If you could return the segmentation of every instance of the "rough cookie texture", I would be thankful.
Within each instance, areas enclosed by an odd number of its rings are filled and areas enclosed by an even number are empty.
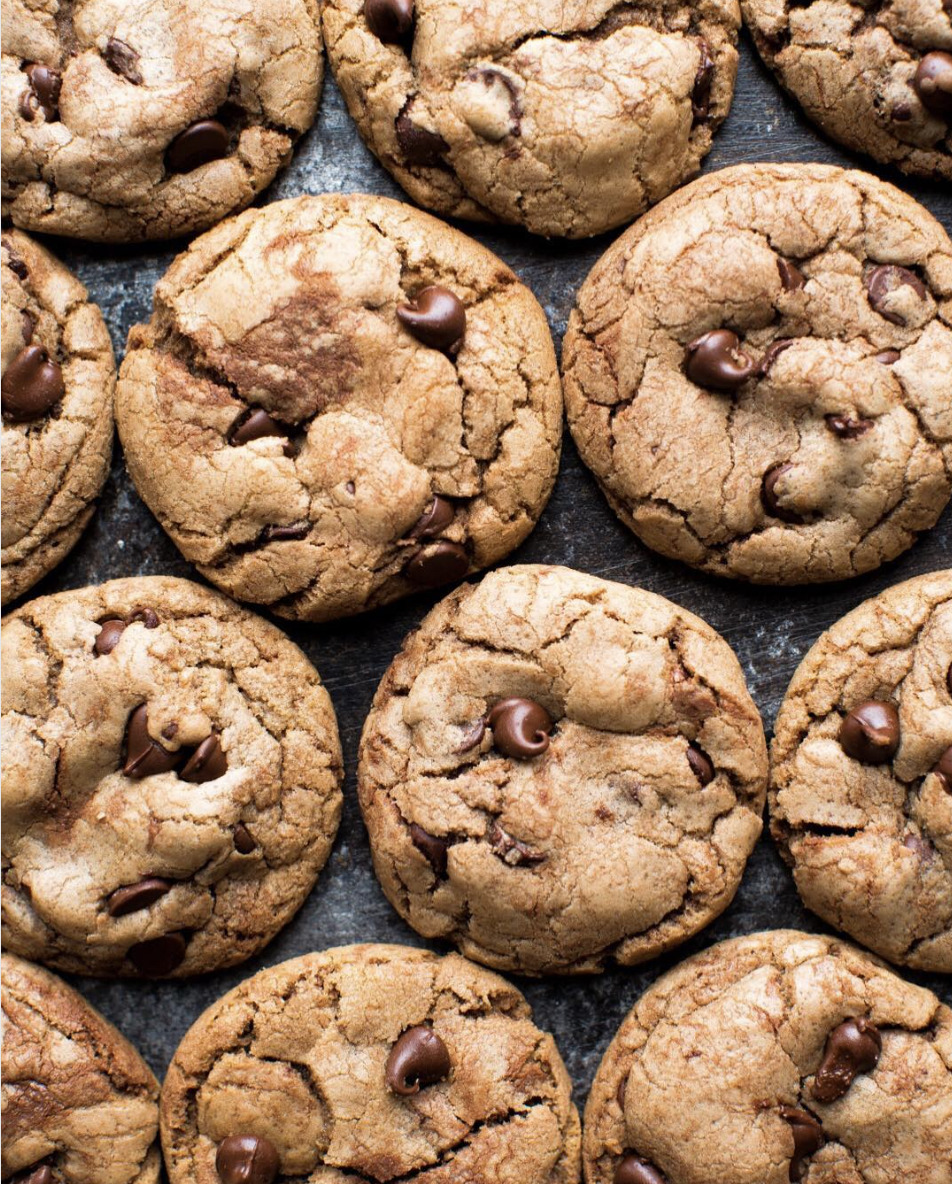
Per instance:
[[[583,237],[626,223],[696,173],[730,107],[737,65],[736,38],[741,16],[737,0],[647,0],[631,5],[609,0],[523,0],[503,5],[484,0],[325,0],[321,14],[330,63],[363,139],[414,200],[445,215],[522,224],[538,234]],[[394,38],[385,29],[401,11],[410,14],[405,36]]]
[[[763,59],[819,128],[847,147],[867,153],[879,162],[894,163],[906,173],[952,180],[952,56],[948,61],[943,115],[935,99],[916,82],[922,62],[933,54],[952,54],[952,2],[948,0],[897,0],[856,3],[851,0],[741,0],[745,22]]]
[[[439,586],[499,560],[528,535],[549,496],[559,464],[562,406],[556,360],[545,316],[529,290],[492,253],[429,216],[387,199],[355,196],[301,197],[246,213],[201,238],[175,262],[157,289],[153,320],[131,332],[117,394],[117,420],[131,475],[139,491],[186,558],[231,596],[267,605],[281,616],[321,620],[361,611],[424,587]]]
[[[605,1053],[586,1106],[583,1157],[587,1184],[608,1184],[625,1156],[645,1161],[654,1171],[613,1177],[633,1184],[708,1184],[712,1180],[741,1184],[893,1184],[948,1184],[952,1179],[952,1011],[928,991],[905,982],[872,957],[836,939],[781,929],[720,943],[664,975],[638,1000]],[[865,1040],[849,1040],[849,1020],[866,1030]],[[829,1074],[831,1044],[839,1053],[839,1072]]]
[[[571,1099],[571,1085],[553,1040],[534,1025],[524,996],[502,979],[454,955],[441,958],[425,951],[392,945],[358,945],[310,954],[259,972],[214,1004],[192,1027],[177,1050],[164,1085],[161,1106],[162,1141],[170,1184],[220,1184],[215,1151],[225,1139],[245,1135],[265,1142],[278,1179],[292,1178],[317,1184],[400,1180],[450,1184],[493,1180],[494,1184],[572,1184],[579,1179],[579,1120]],[[413,1092],[392,1075],[394,1046],[422,1030],[431,1045],[442,1046],[443,1064]]]
[[[766,777],[766,749],[761,722],[731,648],[706,623],[659,596],[560,567],[522,566],[489,573],[478,586],[461,588],[442,601],[407,640],[378,689],[361,742],[358,788],[378,875],[390,902],[420,933],[453,940],[465,955],[490,965],[528,973],[599,971],[608,962],[636,964],[680,943],[723,911],[733,897],[761,827]],[[512,698],[535,704],[549,739],[532,744],[536,722],[521,729]]]
[[[333,709],[313,667],[279,630],[213,593],[183,580],[159,577],[120,580],[32,601],[4,620],[2,628],[3,711],[2,722],[3,939],[6,948],[67,971],[108,975],[187,975],[240,962],[262,947],[298,910],[328,855],[341,813],[341,757]]]
[[[108,474],[112,448],[115,364],[109,335],[98,307],[89,301],[85,288],[48,252],[19,231],[7,231],[1,238],[3,419],[2,428],[2,605],[21,595],[61,561],[76,542],[94,512],[93,504]],[[48,359],[44,369],[40,357],[44,350]]]
[[[791,584],[838,579],[871,570],[908,548],[919,533],[935,524],[952,491],[952,245],[940,224],[910,197],[868,175],[823,165],[761,165],[731,167],[695,182],[650,212],[607,250],[582,287],[563,348],[566,405],[575,442],[620,518],[650,547],[707,571],[761,583]]]
[[[34,1174],[45,1167],[53,1172],[51,1179],[66,1184],[157,1184],[161,1163],[158,1141],[158,1082],[140,1056],[124,1037],[101,1017],[78,993],[51,974],[13,955],[2,955],[2,1057],[3,1179],[41,1179]]]
[[[892,961],[952,974],[952,569],[907,581],[868,601],[835,624],[806,655],[789,688],[777,720],[773,745],[770,793],[771,828],[790,864],[803,901],[823,918]],[[878,755],[855,750],[843,722],[861,705],[873,701],[893,705],[896,722],[887,721],[887,750]],[[868,764],[870,755],[885,758]]]
[[[317,0],[4,0],[2,40],[2,131],[3,213],[27,229],[104,241],[126,241],[170,237],[203,229],[250,203],[290,158],[293,143],[314,122],[323,72]]]

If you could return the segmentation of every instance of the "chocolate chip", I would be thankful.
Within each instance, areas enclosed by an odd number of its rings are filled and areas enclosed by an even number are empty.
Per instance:
[[[187,945],[185,935],[177,931],[155,938],[137,943],[128,950],[126,955],[140,975],[151,977],[162,977],[172,972],[181,964],[185,956]]]
[[[667,1184],[667,1177],[658,1169],[648,1161],[639,1156],[632,1154],[626,1154],[616,1167],[613,1177],[613,1184]]]
[[[186,782],[201,783],[213,781],[224,775],[228,767],[227,760],[221,748],[218,736],[213,733],[201,742],[179,773],[180,778]]]
[[[899,101],[894,104],[891,113],[891,117],[894,121],[899,123],[908,122],[912,117],[912,108],[910,104],[903,101]]]
[[[867,700],[854,707],[843,720],[838,737],[841,746],[846,754],[862,763],[874,765],[889,762],[898,750],[900,739],[900,726],[898,712],[892,703],[874,700]]]
[[[873,309],[885,319],[897,325],[905,324],[903,314],[886,306],[891,293],[904,286],[911,287],[919,299],[926,299],[926,289],[921,280],[909,269],[890,264],[876,266],[867,273],[865,281],[869,302]]]
[[[412,31],[414,20],[414,0],[364,0],[364,17],[371,32],[381,41],[388,44],[395,44],[404,40]]]
[[[143,703],[133,711],[129,718],[126,734],[126,761],[122,770],[124,775],[137,780],[174,769],[181,759],[181,753],[168,751],[152,739],[148,731],[147,707]]]
[[[455,512],[451,503],[438,495],[435,495],[418,521],[409,533],[409,538],[425,538],[437,536],[445,530],[452,522],[455,516]]]
[[[254,440],[270,437],[283,437],[287,438],[287,434],[271,416],[261,408],[255,408],[240,417],[231,428],[228,438],[229,443],[234,446],[241,446]]]
[[[216,1155],[216,1169],[222,1184],[273,1184],[280,1170],[280,1161],[276,1148],[267,1138],[250,1135],[231,1135],[222,1140],[218,1147]]]
[[[901,356],[900,351],[892,349],[888,349],[875,354],[875,360],[881,364],[886,365],[892,365],[899,360]]]
[[[21,326],[23,339],[26,346],[31,343],[36,327],[37,319],[32,312],[26,309],[21,309]]]
[[[936,852],[934,847],[930,841],[922,836],[910,833],[903,839],[903,847],[913,852],[925,863],[931,863],[935,856]]]
[[[310,526],[308,522],[285,525],[270,525],[264,528],[261,537],[263,544],[275,541],[287,541],[300,540],[306,537],[310,531]]]
[[[457,753],[463,753],[470,750],[480,744],[485,733],[486,723],[485,719],[479,719],[465,729],[459,746],[456,750]]]
[[[616,1093],[616,1100],[620,1108],[624,1110],[625,1101],[627,1090],[627,1077],[623,1077],[619,1084]]]
[[[21,113],[27,118],[22,108],[27,95],[31,95],[35,101],[34,112],[37,108],[43,111],[46,121],[51,122],[58,120],[58,105],[62,83],[61,74],[56,70],[38,63],[33,63],[24,68],[31,87],[21,98]]]
[[[812,1089],[813,1096],[820,1102],[830,1103],[843,1096],[859,1074],[868,1072],[874,1068],[878,1062],[882,1047],[882,1038],[876,1026],[868,1019],[861,1017],[844,1021],[829,1034],[823,1058],[815,1077]]]
[[[794,344],[793,340],[787,339],[782,339],[772,343],[767,349],[761,359],[758,369],[760,376],[766,376],[769,372],[777,358]]]
[[[825,416],[825,421],[829,429],[837,436],[842,439],[851,440],[859,438],[874,427],[874,421],[866,418],[854,418],[848,415],[838,414],[830,414]]]
[[[948,746],[940,757],[935,767],[934,771],[938,776],[947,791],[952,792],[952,746]]]
[[[754,372],[755,364],[740,348],[740,340],[736,334],[726,329],[712,330],[686,345],[685,371],[689,379],[697,385],[721,391],[735,392]]]
[[[102,622],[100,630],[94,643],[94,653],[98,656],[103,656],[111,653],[118,643],[126,627],[125,621],[118,618],[109,618]]]
[[[186,173],[227,155],[229,144],[229,133],[221,123],[213,119],[206,119],[194,123],[173,139],[167,150],[167,165],[170,172],[177,173]]]
[[[778,257],[777,264],[782,286],[785,291],[794,291],[803,289],[807,282],[806,278],[799,268],[784,257]]]
[[[546,751],[549,745],[553,721],[545,708],[530,699],[510,697],[495,704],[488,714],[486,722],[493,732],[493,743],[503,754],[516,759],[529,759],[540,755]]]
[[[61,369],[58,364],[50,359],[47,350],[40,345],[31,344],[24,347],[7,367],[0,383],[0,395],[3,417],[13,422],[27,422],[37,420],[46,414],[65,394],[65,386]]]
[[[149,906],[170,891],[172,884],[167,880],[157,877],[148,877],[135,884],[118,888],[109,896],[107,907],[109,915],[113,917],[121,917]]]
[[[421,1087],[431,1085],[447,1077],[451,1068],[449,1053],[443,1041],[428,1026],[418,1026],[404,1031],[393,1047],[386,1062],[385,1077],[387,1087],[402,1097],[417,1094]]]
[[[544,853],[517,839],[501,827],[498,822],[493,822],[489,830],[488,835],[490,846],[494,854],[500,858],[511,867],[526,866],[544,861],[546,857]]]
[[[789,524],[800,525],[805,521],[800,515],[780,504],[777,486],[780,480],[784,475],[792,470],[794,466],[788,462],[783,462],[771,467],[763,477],[761,489],[761,501],[764,509],[767,514]]]
[[[235,849],[241,854],[250,854],[256,850],[257,845],[251,833],[243,823],[238,823],[233,829],[233,838]]]
[[[466,326],[466,313],[463,304],[453,292],[441,285],[431,285],[420,291],[412,301],[398,306],[396,312],[398,319],[412,335],[428,347],[448,353],[455,354],[461,346]]]
[[[698,44],[700,60],[692,91],[692,110],[694,122],[699,124],[708,118],[714,71],[714,63],[711,57],[708,43],[699,37]]]
[[[103,57],[108,67],[115,73],[125,78],[134,85],[141,85],[144,80],[139,69],[140,54],[118,38],[110,38],[107,42],[103,53]]]
[[[29,1169],[11,1178],[9,1184],[53,1184],[54,1178],[53,1172],[49,1164],[43,1164]]]
[[[149,607],[144,607],[134,610],[126,619],[127,625],[136,622],[141,622],[145,628],[151,630],[157,628],[161,620],[155,610]]]
[[[688,764],[702,786],[706,786],[714,779],[715,773],[713,764],[705,752],[697,744],[689,743],[686,753]]]
[[[442,136],[415,123],[408,113],[408,103],[395,119],[395,133],[398,144],[406,164],[424,167],[436,167],[442,164],[442,159],[449,150],[449,144]]]
[[[29,276],[29,268],[23,259],[15,252],[6,239],[3,239],[3,246],[7,253],[7,267],[22,281],[26,281]]]
[[[436,588],[462,578],[469,569],[469,560],[463,547],[456,543],[444,540],[416,551],[405,568],[405,576],[413,584],[422,588]]]
[[[446,875],[447,867],[448,844],[446,840],[431,834],[417,824],[413,823],[409,827],[412,844],[426,857],[437,876],[442,877]]]
[[[802,1109],[785,1105],[779,1107],[779,1114],[790,1126],[794,1144],[794,1151],[789,1167],[789,1179],[793,1182],[800,1181],[805,1171],[805,1165],[803,1161],[813,1155],[825,1142],[822,1126],[813,1115]]]
[[[920,62],[913,80],[913,87],[923,105],[930,113],[947,120],[952,118],[952,54],[941,51],[932,51],[924,56]]]
[[[947,688],[948,690],[951,697],[952,695],[952,662],[947,670],[946,679]]]

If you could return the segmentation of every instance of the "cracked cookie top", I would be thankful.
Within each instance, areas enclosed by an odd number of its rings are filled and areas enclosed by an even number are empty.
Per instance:
[[[413,1181],[441,1184],[488,1180],[504,1184],[575,1184],[579,1178],[579,1124],[566,1071],[552,1038],[535,1027],[525,998],[503,979],[462,959],[394,945],[356,945],[307,955],[261,971],[218,1000],[190,1029],[175,1054],[164,1085],[161,1106],[162,1141],[170,1184],[267,1184],[290,1178],[323,1184]]]
[[[2,212],[26,229],[103,241],[131,241],[172,237],[203,229],[249,204],[289,159],[294,141],[313,123],[319,99],[323,67],[317,0],[4,0],[2,40]]]
[[[185,557],[222,590],[288,617],[320,621],[362,611],[422,588],[435,588],[501,559],[528,535],[549,496],[558,467],[563,404],[554,350],[544,314],[531,293],[499,259],[463,235],[427,215],[387,199],[354,195],[297,198],[245,213],[202,237],[174,263],[157,288],[152,322],[132,330],[117,392],[117,421],[131,475],[139,491]]]
[[[0,237],[0,283],[2,287],[2,543],[2,604],[14,600],[54,567],[75,544],[92,515],[94,502],[108,474],[112,447],[115,365],[111,342],[99,308],[89,300],[84,286],[56,259],[26,235],[12,229]]]
[[[936,522],[952,491],[952,245],[941,225],[912,198],[866,174],[827,166],[758,164],[729,168],[694,183],[652,210],[609,249],[588,276],[571,317],[563,349],[566,406],[576,444],[621,519],[653,549],[715,574],[764,583],[792,584],[840,579],[871,570],[902,552]]]
[[[791,683],[778,716],[772,749],[770,796],[771,828],[788,860],[804,903],[825,919],[890,960],[920,969],[952,973],[952,573],[952,569],[909,580],[860,605],[823,635],[805,657]]]
[[[903,981],[874,958],[832,938],[779,929],[723,942],[669,971],[639,999],[606,1051],[586,1105],[583,1155],[587,1184],[708,1184],[712,1180],[741,1184],[867,1184],[900,1180],[907,1184],[948,1184],[952,1179],[952,1011],[930,992]]]
[[[415,201],[444,215],[520,224],[543,236],[585,237],[626,223],[695,174],[731,104],[737,65],[735,44],[741,16],[737,0],[646,0],[633,4],[604,0],[521,0],[501,6],[488,0],[324,0],[322,22],[331,66],[364,140]]]
[[[158,1184],[161,1162],[157,1136],[159,1086],[153,1074],[130,1043],[75,991],[53,975],[11,954],[2,954],[2,1054],[3,1178],[26,1184]]]
[[[952,180],[952,0],[798,0],[741,0],[745,22],[763,59],[815,123],[836,141],[914,175]]]
[[[238,963],[260,949],[298,910],[328,856],[341,811],[341,758],[333,708],[313,666],[275,627],[195,584],[165,577],[127,579],[35,600],[4,619],[2,630],[2,763],[3,937],[5,948],[66,971],[114,976],[184,976]]]
[[[560,567],[522,566],[489,573],[478,586],[459,589],[438,605],[408,639],[379,687],[361,741],[358,788],[378,876],[392,905],[424,936],[452,939],[467,956],[501,969],[530,973],[599,971],[609,962],[635,964],[675,946],[720,914],[733,897],[761,827],[766,777],[766,749],[762,726],[736,659],[725,641],[702,620],[654,594]]]

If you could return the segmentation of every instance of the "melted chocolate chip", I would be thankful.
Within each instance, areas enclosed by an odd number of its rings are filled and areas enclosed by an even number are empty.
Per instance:
[[[427,859],[437,876],[442,877],[446,875],[448,859],[448,844],[445,839],[431,834],[414,822],[409,829],[412,843]]]
[[[452,354],[458,352],[465,334],[466,314],[463,304],[453,292],[441,285],[431,285],[420,291],[414,299],[398,306],[396,312],[398,319],[414,337],[428,347]]]
[[[291,455],[293,448],[285,430],[262,408],[256,408],[239,418],[233,426],[228,437],[229,443],[234,446],[241,446],[258,439],[270,437],[284,437],[286,441],[285,450],[286,455]]]
[[[616,1100],[620,1108],[624,1110],[626,1094],[627,1092],[627,1077],[623,1077],[618,1086],[616,1093]]]
[[[167,150],[166,158],[169,171],[175,173],[186,173],[227,155],[229,144],[229,133],[221,123],[213,119],[205,119],[192,124],[172,140]]]
[[[250,854],[256,850],[257,845],[251,833],[243,823],[237,823],[233,830],[233,839],[236,850],[241,854]]]
[[[436,588],[461,579],[469,569],[469,561],[464,548],[460,544],[444,540],[416,551],[405,568],[404,574],[411,583],[422,588]]]
[[[641,1157],[634,1154],[626,1154],[616,1167],[613,1177],[613,1184],[667,1184],[667,1177],[658,1169],[648,1161]]]
[[[936,851],[934,847],[930,841],[922,836],[910,833],[903,839],[903,847],[913,852],[925,863],[931,863],[935,857]]]
[[[406,106],[395,119],[395,135],[405,163],[422,167],[439,167],[443,162],[443,158],[449,150],[449,144],[442,136],[415,123],[410,116]]]
[[[137,943],[128,950],[126,955],[139,974],[149,977],[161,977],[170,973],[178,967],[184,959],[187,947],[186,939],[183,933],[174,932],[153,939]]]
[[[696,744],[690,743],[686,751],[687,761],[692,771],[702,786],[706,786],[714,779],[715,773],[714,766],[707,754]]]
[[[228,767],[227,760],[222,750],[218,736],[213,733],[200,743],[179,773],[180,779],[192,783],[203,783],[213,781],[224,775]]]
[[[813,1096],[819,1101],[825,1103],[833,1102],[845,1094],[857,1076],[873,1069],[878,1062],[882,1047],[882,1038],[877,1028],[870,1020],[861,1017],[844,1021],[829,1034],[821,1064],[817,1071],[812,1089]]]
[[[934,771],[938,776],[947,791],[952,792],[952,746],[948,746],[940,757],[935,767]]]
[[[771,467],[763,477],[761,489],[761,501],[764,509],[767,514],[789,524],[798,525],[803,524],[804,520],[799,514],[785,507],[780,503],[777,486],[783,476],[792,470],[794,466],[788,462],[784,462]]]
[[[844,718],[839,733],[839,743],[846,754],[861,763],[873,765],[890,762],[898,749],[900,741],[900,726],[898,712],[892,703],[868,699],[855,707]]]
[[[855,418],[848,415],[832,414],[825,416],[825,421],[829,429],[837,436],[842,439],[853,440],[862,436],[874,427],[874,421],[866,418]]]
[[[807,1165],[803,1162],[821,1148],[825,1141],[822,1126],[812,1114],[799,1108],[788,1106],[780,1106],[779,1115],[790,1125],[794,1143],[794,1151],[789,1168],[789,1179],[793,1182],[800,1181]]]
[[[439,495],[435,495],[422,515],[409,534],[409,538],[425,538],[434,537],[442,533],[454,520],[455,512],[451,503]]]
[[[50,359],[47,350],[40,345],[29,344],[25,346],[7,367],[0,382],[0,397],[3,417],[12,422],[28,422],[37,420],[47,414],[64,395],[65,386],[61,369],[58,364]]]
[[[108,67],[115,73],[135,85],[142,85],[143,79],[139,68],[140,54],[124,42],[116,38],[110,38],[107,42],[103,53],[103,57]]]
[[[952,119],[952,54],[941,51],[932,51],[924,56],[920,62],[913,80],[913,87],[924,107],[932,114],[947,120]]]
[[[93,646],[94,652],[97,656],[103,656],[111,653],[118,643],[126,627],[126,622],[119,618],[110,618],[103,621]]]
[[[881,364],[886,365],[892,365],[900,359],[901,355],[898,350],[888,349],[875,354],[875,360]]]
[[[803,289],[806,285],[806,278],[799,268],[785,258],[778,256],[777,263],[782,286],[785,291],[794,291]]]
[[[463,753],[468,751],[480,744],[485,733],[486,725],[485,719],[479,719],[465,729],[459,746],[456,750],[457,753]]]
[[[544,861],[546,857],[544,853],[517,839],[501,827],[498,822],[494,822],[489,829],[488,838],[492,852],[511,867],[526,866]]]
[[[448,1076],[451,1069],[451,1062],[447,1048],[438,1035],[426,1026],[419,1026],[406,1030],[393,1046],[386,1063],[385,1078],[388,1088],[398,1095],[409,1096],[418,1093],[421,1087],[432,1085]]]
[[[758,371],[761,376],[766,376],[769,372],[777,358],[795,343],[789,339],[781,339],[772,343],[765,352],[759,364]]]
[[[175,769],[181,758],[181,753],[168,751],[150,737],[148,730],[147,706],[143,703],[133,711],[129,718],[126,734],[126,761],[122,771],[125,776],[136,779],[140,779]]]
[[[387,44],[396,44],[408,37],[414,25],[414,0],[364,0],[364,17],[371,32],[381,41]]]
[[[686,345],[685,372],[690,380],[700,386],[721,391],[734,392],[751,377],[755,369],[755,364],[740,348],[740,340],[736,334],[726,329],[712,330]]]
[[[4,249],[7,253],[6,266],[22,281],[26,281],[29,276],[29,269],[26,263],[15,251],[6,238],[3,238],[2,243]]]
[[[711,93],[714,73],[714,63],[711,57],[708,44],[702,39],[698,39],[698,44],[700,59],[692,91],[692,113],[695,124],[705,121],[709,115]]]
[[[553,721],[545,708],[530,699],[510,697],[495,704],[487,715],[486,722],[493,732],[493,743],[504,755],[517,759],[531,759],[544,753],[549,746]]]
[[[59,71],[38,63],[33,63],[24,68],[30,84],[29,90],[21,97],[21,112],[25,118],[33,119],[33,113],[28,118],[22,107],[29,94],[33,101],[29,104],[34,114],[37,109],[42,110],[47,122],[58,121],[58,106],[62,83],[62,77]]]
[[[172,886],[171,882],[158,877],[147,877],[137,883],[118,888],[108,898],[107,909],[110,916],[121,917],[136,911],[146,908],[169,892]]]
[[[11,1178],[9,1184],[53,1184],[55,1178],[52,1169],[49,1164],[41,1164],[25,1171]]]
[[[305,522],[285,525],[270,525],[264,528],[261,537],[263,543],[278,541],[292,541],[304,539],[310,533],[310,523]]]
[[[231,1135],[222,1140],[218,1147],[216,1155],[216,1171],[223,1184],[273,1184],[280,1170],[280,1162],[276,1148],[268,1139],[252,1135]]]
[[[21,326],[23,339],[25,345],[29,345],[32,341],[37,322],[37,319],[32,312],[26,309],[21,309]]]
[[[926,299],[926,289],[921,280],[911,270],[891,264],[875,266],[866,274],[865,281],[869,303],[876,312],[891,323],[901,325],[905,323],[903,314],[886,306],[891,293],[904,286],[910,287],[919,299]]]

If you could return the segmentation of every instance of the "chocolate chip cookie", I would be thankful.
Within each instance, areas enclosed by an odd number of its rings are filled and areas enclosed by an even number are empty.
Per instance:
[[[696,174],[730,108],[737,65],[736,40],[741,14],[736,0],[712,0],[702,5],[673,0],[649,0],[632,7],[609,0],[521,0],[503,5],[486,0],[325,0],[321,16],[330,63],[364,141],[415,201],[444,215],[519,224],[543,236],[585,237],[625,223]]]
[[[534,1025],[524,996],[502,979],[454,955],[446,957],[395,945],[357,945],[306,955],[259,972],[219,1000],[190,1029],[173,1058],[161,1097],[162,1140],[170,1184],[267,1184],[290,1178],[370,1184],[395,1180],[433,1184],[492,1181],[496,1184],[574,1184],[579,1178],[579,1120],[571,1099],[571,1085],[553,1040]]]
[[[760,55],[813,121],[834,140],[910,174],[952,180],[952,0],[893,0],[888,4],[859,4],[842,0],[741,0],[744,17]]]
[[[98,306],[89,301],[85,288],[58,260],[23,233],[13,230],[0,237],[2,301],[2,548],[2,600],[3,606],[22,594],[60,562],[77,541],[94,512],[94,503],[108,475],[112,448],[115,365],[110,338]]]
[[[782,929],[722,942],[665,974],[637,1002],[606,1051],[586,1106],[583,1157],[587,1184],[783,1184],[801,1180],[826,1184],[950,1184],[952,1173],[952,1011],[930,992],[903,981],[872,957],[838,940]]]
[[[2,1049],[3,1179],[14,1184],[158,1184],[161,1162],[158,1140],[158,1082],[130,1043],[75,991],[51,974],[13,955],[2,955]]]
[[[830,923],[892,961],[920,969],[952,973],[952,569],[909,580],[860,605],[826,632],[807,654],[791,683],[779,714],[773,743],[770,794],[771,829],[792,869],[804,903]]]
[[[471,240],[427,215],[387,199],[353,195],[297,198],[246,213],[203,237],[176,261],[158,286],[152,322],[132,330],[117,393],[117,420],[130,472],[142,496],[188,561],[231,596],[267,606],[281,616],[318,621],[359,612],[418,590],[440,587],[501,559],[528,535],[547,500],[558,468],[562,413],[560,380],[545,315],[530,292],[499,259]]]
[[[841,579],[873,569],[910,547],[919,533],[934,525],[952,493],[952,243],[940,224],[912,198],[867,174],[816,164],[734,166],[702,179],[664,201],[613,244],[588,276],[571,317],[563,351],[566,406],[576,444],[619,516],[649,547],[706,571],[760,583],[793,584]]]
[[[134,241],[175,236],[206,228],[249,204],[289,159],[295,140],[313,123],[320,94],[323,66],[317,0],[47,0],[4,0],[2,40],[2,212],[26,229],[103,241]]]
[[[333,708],[313,666],[278,630],[214,593],[181,579],[131,578],[31,601],[3,621],[2,630],[3,710],[2,784],[3,936],[5,948],[70,972],[121,976],[184,976],[238,963],[264,946],[302,905],[329,853],[341,812],[341,758]]]
[[[561,567],[523,566],[492,572],[477,586],[460,588],[438,605],[408,639],[378,689],[361,741],[358,788],[378,876],[390,902],[422,935],[452,940],[465,955],[495,967],[528,973],[600,971],[608,963],[637,964],[679,944],[719,915],[732,899],[761,828],[766,776],[766,748],[761,721],[731,649],[708,624],[659,596]]]

